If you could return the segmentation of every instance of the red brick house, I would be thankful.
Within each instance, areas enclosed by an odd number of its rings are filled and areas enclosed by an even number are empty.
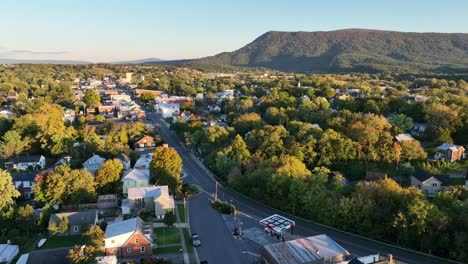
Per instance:
[[[134,218],[119,222],[113,223],[108,225],[105,234],[105,255],[114,255],[118,257],[135,257],[152,256],[153,236],[151,223],[145,223],[138,217]]]
[[[462,146],[446,143],[445,143],[438,147],[437,146],[437,151],[435,155],[435,159],[440,160],[446,160],[452,162],[463,159],[465,156],[465,148]]]

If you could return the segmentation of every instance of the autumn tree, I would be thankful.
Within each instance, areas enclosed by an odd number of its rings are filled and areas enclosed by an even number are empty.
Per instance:
[[[160,146],[155,149],[153,158],[150,164],[151,182],[157,185],[168,185],[170,190],[174,193],[179,193],[181,185],[180,178],[182,170],[182,159],[174,148]]]
[[[0,170],[0,211],[6,209],[13,204],[14,204],[14,198],[19,197],[20,193],[15,189],[15,187],[12,182],[12,178],[9,172],[4,170]]]
[[[68,257],[69,261],[74,264],[87,264],[96,263],[96,257],[104,255],[104,241],[105,237],[104,233],[99,226],[91,226],[87,232],[83,234],[85,243],[83,248],[79,245],[75,245],[75,247],[69,250]]]
[[[17,218],[21,228],[26,231],[26,233],[28,236],[30,232],[34,227],[36,223],[35,222],[34,210],[32,206],[28,204],[29,205],[25,205],[18,208],[18,214]]]
[[[99,170],[96,172],[95,179],[97,186],[102,192],[106,192],[115,193],[117,185],[116,183],[120,180],[120,178],[123,168],[123,164],[119,160],[115,159],[109,159],[104,162]]]
[[[139,96],[141,97],[139,97],[141,101],[146,103],[150,101],[155,99],[155,97],[154,93],[148,92],[144,92]]]
[[[249,113],[241,115],[234,120],[233,124],[232,124],[238,134],[239,133],[240,135],[244,135],[248,132],[254,129],[259,128],[263,126],[263,122],[260,115],[256,113]]]

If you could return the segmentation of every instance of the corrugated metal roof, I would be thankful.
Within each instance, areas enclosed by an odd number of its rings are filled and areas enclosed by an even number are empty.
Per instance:
[[[348,255],[349,253],[342,247],[326,235],[320,235],[316,236],[299,239],[268,245],[264,247],[264,248],[272,258],[276,260],[277,263],[294,264],[307,263],[326,258],[342,255]]]

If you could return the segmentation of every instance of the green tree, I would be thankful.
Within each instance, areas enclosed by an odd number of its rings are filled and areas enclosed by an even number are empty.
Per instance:
[[[95,179],[97,186],[102,192],[106,192],[115,193],[116,191],[117,184],[120,179],[121,174],[123,169],[123,164],[119,160],[115,159],[109,159],[104,162],[99,170],[96,172]]]
[[[163,223],[168,226],[172,226],[176,221],[176,217],[173,211],[174,210],[168,210],[165,215],[163,219]]]
[[[150,101],[155,99],[155,97],[154,93],[148,92],[144,92],[139,96],[141,97],[139,97],[141,101],[146,103]]]
[[[29,147],[28,139],[23,139],[20,134],[16,131],[15,130],[12,130],[8,131],[3,135],[2,140],[0,144],[0,155],[3,159],[7,159],[16,156],[20,154]]]
[[[90,90],[86,90],[83,98],[83,102],[85,103],[87,108],[94,108],[100,105],[101,99],[100,95],[96,91]]]
[[[407,116],[404,114],[398,114],[396,115],[390,116],[388,119],[390,123],[391,123],[393,127],[396,127],[400,130],[396,131],[399,133],[403,133],[410,130],[413,126],[413,120],[412,118]]]
[[[13,204],[14,204],[14,198],[19,197],[20,193],[15,189],[15,187],[12,182],[12,178],[9,172],[4,170],[0,170],[0,212],[7,208]]]
[[[254,129],[259,128],[263,126],[263,122],[260,115],[256,113],[249,113],[241,115],[234,120],[233,124],[232,124],[238,134],[239,133],[240,135],[244,135],[248,132]]]
[[[155,149],[153,158],[150,164],[151,182],[158,185],[168,185],[172,193],[179,193],[181,185],[180,178],[182,170],[182,159],[174,148],[160,146]]]

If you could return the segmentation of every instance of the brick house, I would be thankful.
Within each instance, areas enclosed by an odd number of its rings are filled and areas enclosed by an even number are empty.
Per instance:
[[[462,146],[446,143],[445,143],[438,147],[437,148],[435,156],[435,159],[440,160],[446,160],[452,162],[463,159],[465,156],[465,148]]]
[[[145,223],[138,217],[123,221],[109,224],[107,227],[105,234],[105,255],[114,255],[118,257],[134,257],[151,256],[152,252],[153,242],[152,223]]]

